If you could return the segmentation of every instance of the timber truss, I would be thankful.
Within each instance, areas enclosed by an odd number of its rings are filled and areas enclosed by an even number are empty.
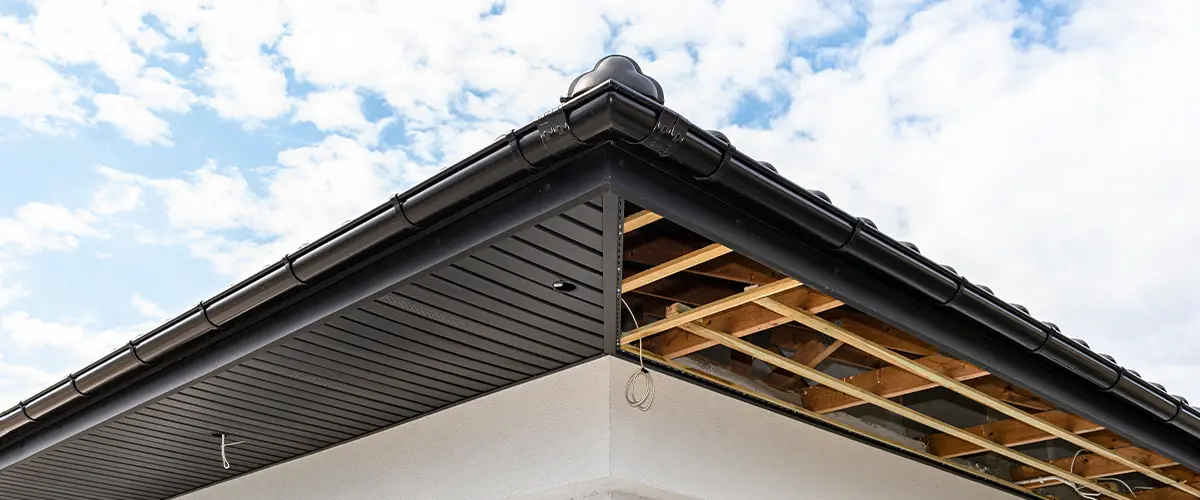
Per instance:
[[[842,430],[885,447],[900,448],[925,459],[1038,498],[1200,499],[1200,475],[969,363],[942,352],[918,338],[854,309],[833,297],[689,231],[651,212],[627,203],[624,224],[622,296],[635,317],[623,325],[620,350],[739,393],[776,408]]]

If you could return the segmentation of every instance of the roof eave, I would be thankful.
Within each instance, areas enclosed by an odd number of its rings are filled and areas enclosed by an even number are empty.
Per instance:
[[[1038,320],[916,251],[830,203],[823,195],[800,187],[733,147],[720,135],[697,128],[665,106],[611,79],[571,99],[545,115],[353,221],[153,331],[19,405],[0,414],[0,450],[13,444],[39,421],[62,416],[89,394],[109,392],[109,387],[232,322],[369,255],[378,248],[414,236],[492,194],[559,161],[609,140],[629,144],[642,156],[707,195],[717,197],[768,224],[769,228],[797,240],[831,263],[848,268],[890,291],[861,300],[845,295],[848,302],[912,329],[913,333],[986,368],[1006,367],[998,372],[1065,407],[1070,408],[1189,466],[1200,468],[1200,411],[1064,336],[1051,325]],[[849,284],[861,288],[863,283],[847,283],[835,273],[814,281],[840,297]],[[1044,380],[1047,373],[1062,375],[1054,380]],[[656,189],[652,183],[630,189]],[[778,266],[779,259],[763,259]]]

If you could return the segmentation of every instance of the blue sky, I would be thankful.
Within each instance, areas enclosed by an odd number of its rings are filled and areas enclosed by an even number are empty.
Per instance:
[[[88,2],[0,0],[0,408],[31,393],[252,272],[552,107],[572,79],[608,52],[632,54],[664,85],[668,104],[706,128],[723,130],[743,149],[774,164],[801,185],[824,190],[839,203],[970,276],[1172,389],[1200,400],[1195,354],[1200,351],[1200,317],[1195,313],[1200,266],[1191,255],[1200,231],[1184,214],[1198,213],[1193,190],[1200,150],[1184,131],[1200,129],[1200,75],[1183,62],[1200,43],[1192,27],[1199,17],[1195,2],[943,1],[682,2],[686,6],[623,1],[600,7],[547,2],[460,2],[427,12],[384,2],[330,10],[321,3],[296,1]]]

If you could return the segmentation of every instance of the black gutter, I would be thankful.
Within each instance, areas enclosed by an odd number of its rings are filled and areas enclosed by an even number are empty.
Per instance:
[[[1005,366],[997,372],[1055,402],[1193,468],[1200,468],[1200,410],[1059,332],[1056,326],[1031,317],[1022,306],[1006,303],[982,287],[920,254],[914,245],[895,240],[875,228],[867,219],[855,218],[832,204],[823,194],[802,188],[731,146],[723,136],[699,129],[662,105],[661,91],[651,91],[634,62],[608,57],[597,64],[596,74],[607,63],[609,74],[649,94],[650,98],[612,79],[580,78],[562,106],[328,235],[107,356],[0,415],[0,449],[12,444],[15,431],[36,428],[35,422],[56,418],[88,397],[224,326],[227,322],[323,277],[383,244],[415,236],[426,227],[570,154],[607,140],[623,140],[656,157],[674,175],[695,182],[772,227],[898,292],[893,299],[876,293],[877,304],[866,309],[889,310],[888,318],[902,325],[929,325],[912,332],[983,367]],[[917,304],[952,321],[935,321],[899,306]],[[1062,374],[1065,380],[1038,378],[1047,373]],[[993,355],[997,351],[1018,353],[1002,360]],[[838,277],[830,276],[822,285],[835,288]],[[591,81],[603,81],[590,88],[575,88]],[[951,327],[958,321],[965,329]]]

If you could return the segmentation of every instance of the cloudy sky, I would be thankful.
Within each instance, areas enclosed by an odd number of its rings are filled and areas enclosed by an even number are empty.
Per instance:
[[[554,106],[572,79],[608,52],[632,55],[664,86],[668,104],[704,128],[724,130],[739,148],[773,164],[802,186],[826,191],[835,202],[1012,300],[1171,390],[1200,403],[1200,197],[1200,73],[1195,62],[1200,49],[1200,2],[1185,0],[916,1],[912,0],[613,1],[599,8],[558,1],[445,1],[414,4],[376,0],[0,0],[0,410],[360,213]]]

